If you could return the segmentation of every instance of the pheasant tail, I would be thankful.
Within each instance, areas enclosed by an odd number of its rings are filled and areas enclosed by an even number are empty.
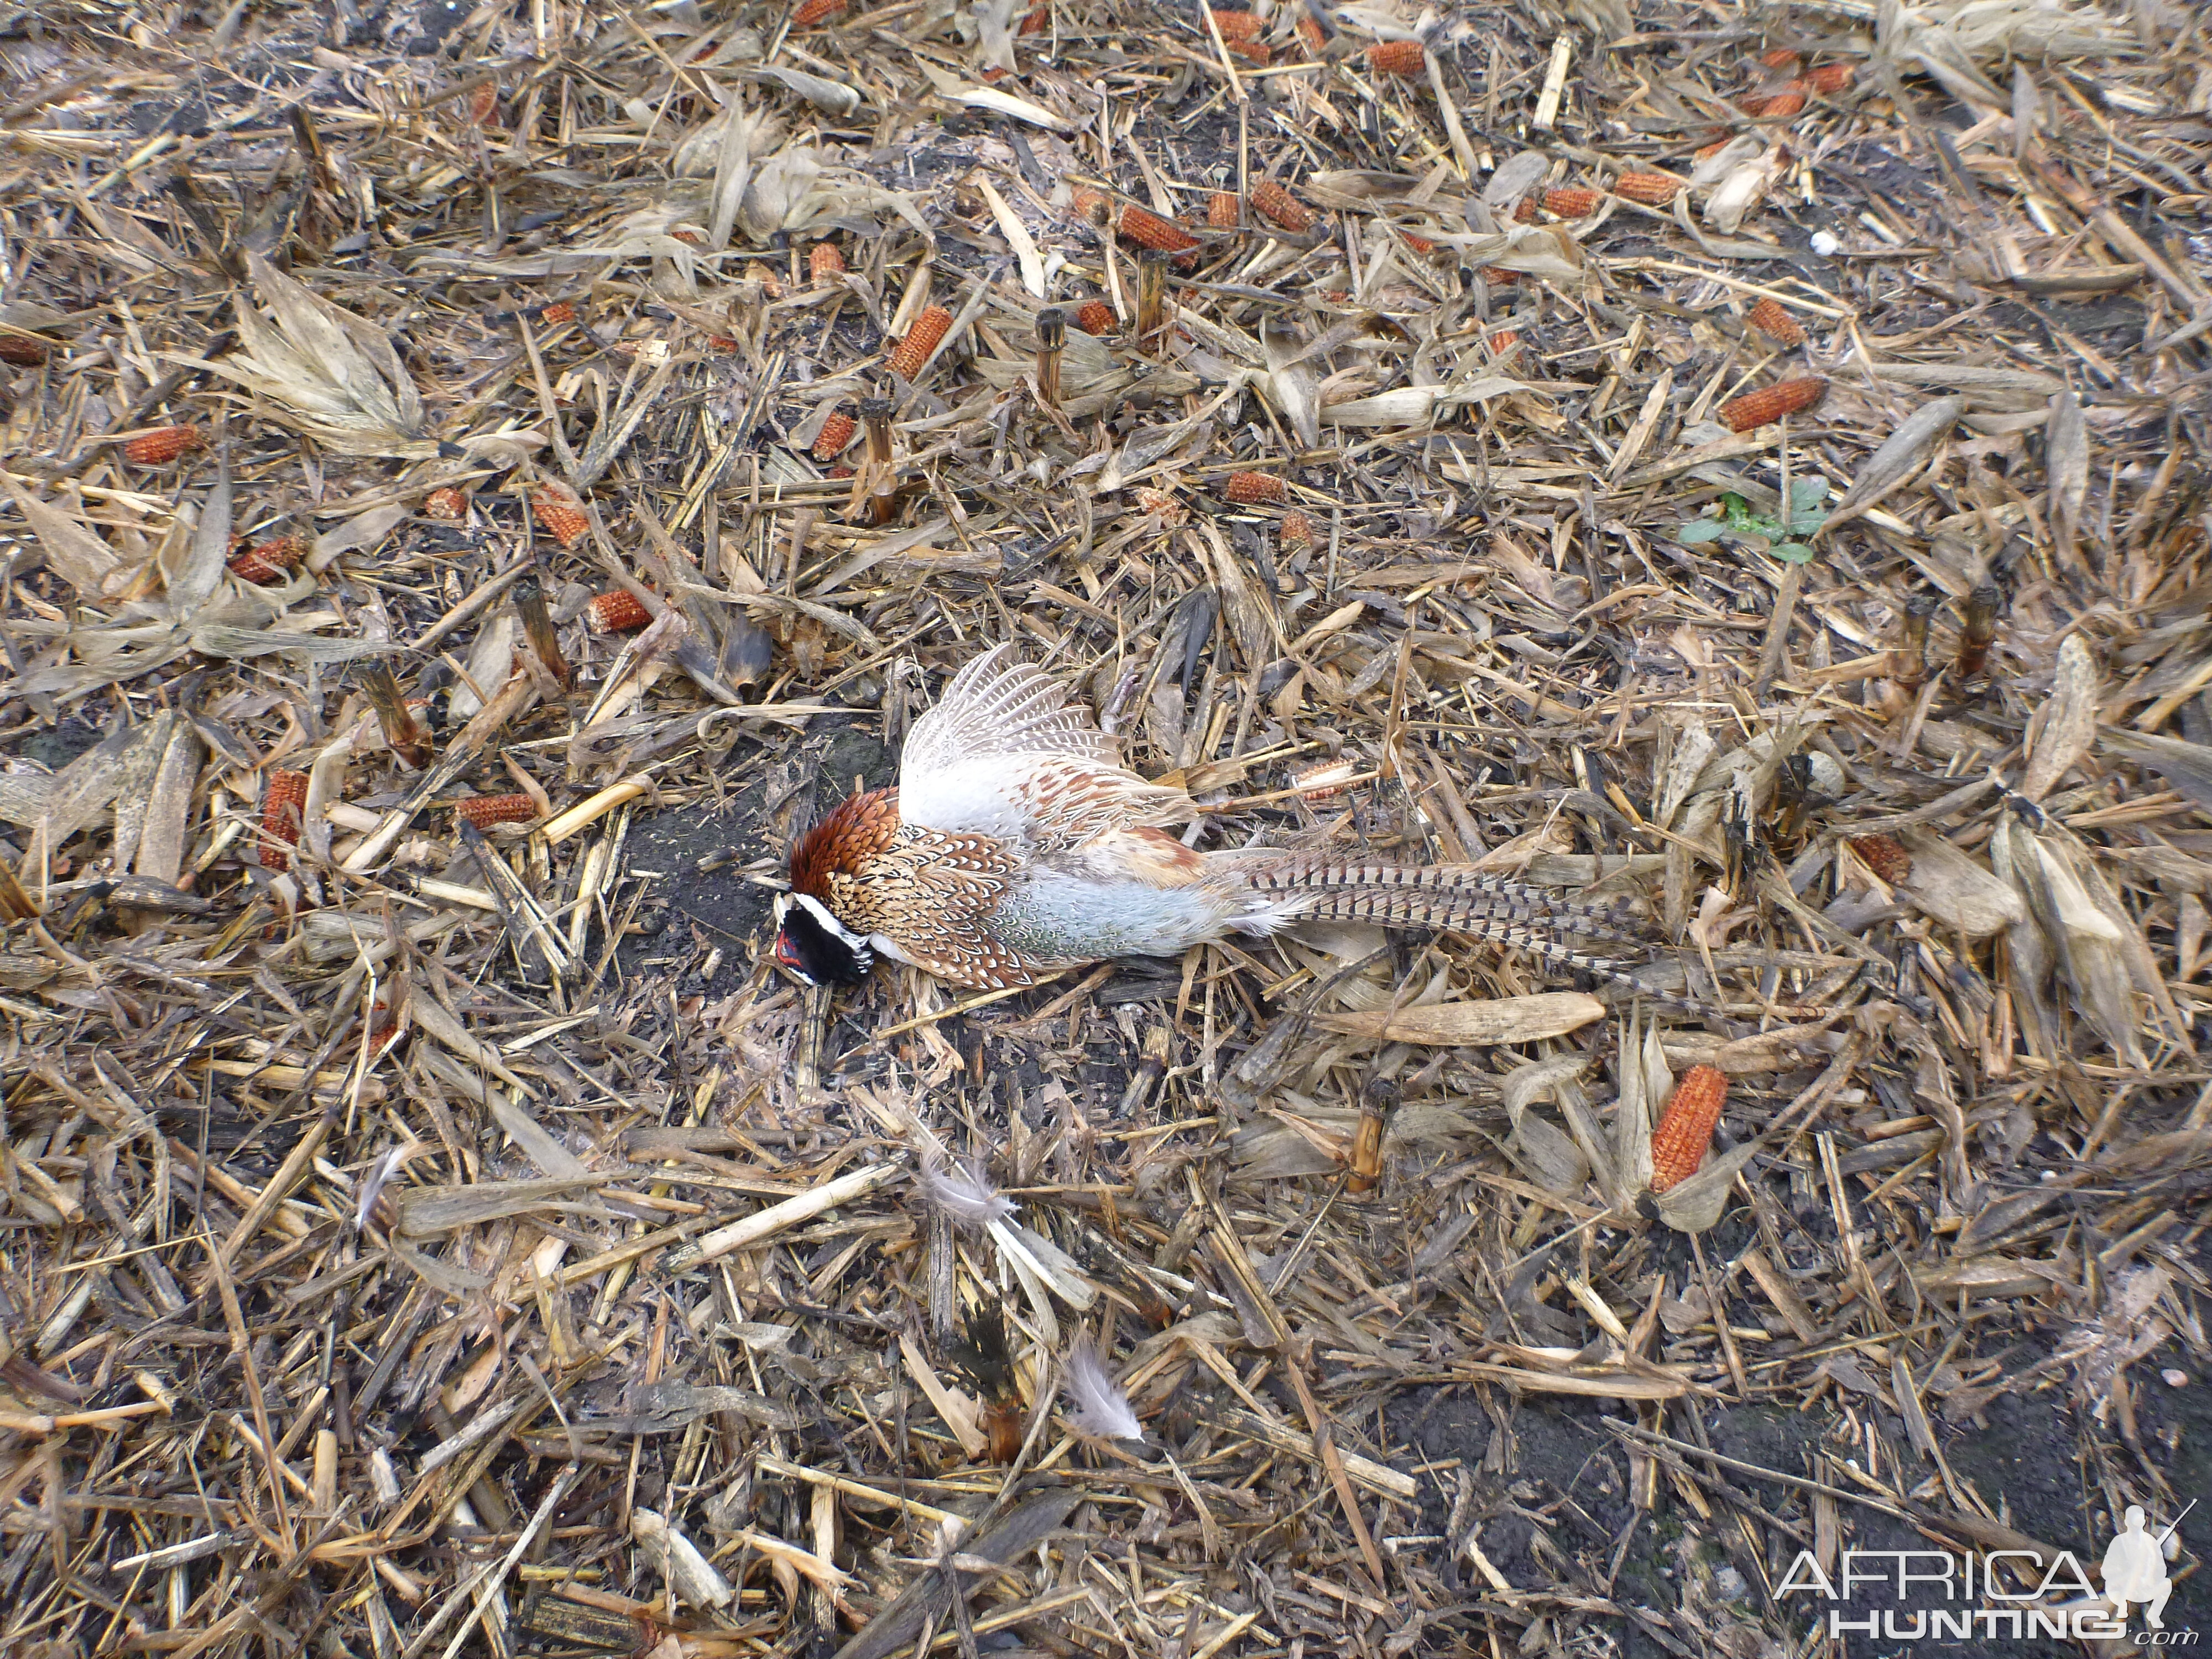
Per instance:
[[[1302,919],[1344,921],[1444,929],[1512,946],[1547,962],[1633,985],[1634,961],[1585,952],[1562,940],[1565,935],[1642,947],[1652,942],[1626,908],[1565,901],[1553,893],[1464,866],[1405,866],[1299,859],[1257,863],[1240,873],[1244,885]]]
[[[1315,916],[1471,931],[1475,921],[1520,922],[1549,933],[1640,946],[1651,943],[1650,930],[1627,905],[1584,902],[1564,899],[1555,892],[1467,866],[1405,866],[1318,858],[1273,859],[1253,865],[1245,874],[1255,891],[1285,896],[1310,892],[1319,903],[1302,912]]]

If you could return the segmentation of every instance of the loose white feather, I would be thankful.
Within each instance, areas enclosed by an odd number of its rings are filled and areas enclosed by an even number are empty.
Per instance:
[[[427,1143],[416,1139],[390,1147],[377,1158],[362,1175],[357,1194],[355,1224],[357,1231],[364,1231],[374,1217],[374,1211],[386,1188],[407,1164],[428,1149]]]
[[[1097,1439],[1142,1442],[1145,1438],[1142,1427],[1121,1388],[1108,1375],[1090,1340],[1079,1340],[1069,1353],[1064,1384],[1074,1407],[1069,1415],[1071,1424],[1079,1434]]]
[[[386,1187],[408,1153],[409,1146],[403,1145],[390,1147],[376,1159],[364,1176],[360,1186],[355,1222],[356,1231],[365,1231],[377,1203]]]
[[[971,1230],[985,1227],[994,1222],[1009,1219],[1017,1212],[1017,1206],[992,1187],[980,1164],[949,1164],[933,1157],[925,1157],[918,1176],[925,1199],[959,1225]]]

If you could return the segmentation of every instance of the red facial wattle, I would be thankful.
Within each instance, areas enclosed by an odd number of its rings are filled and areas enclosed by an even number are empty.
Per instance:
[[[787,930],[778,930],[774,950],[774,958],[781,966],[806,978],[797,948]]]

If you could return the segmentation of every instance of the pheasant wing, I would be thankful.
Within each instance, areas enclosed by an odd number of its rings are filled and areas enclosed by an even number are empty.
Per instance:
[[[939,704],[915,722],[902,756],[899,801],[902,821],[908,825],[957,834],[978,834],[1030,848],[1073,845],[1109,830],[1180,822],[1189,817],[1193,806],[1183,791],[1149,783],[1120,766],[1117,746],[1042,668],[1011,659],[1007,647],[999,647],[974,660],[954,678]]]

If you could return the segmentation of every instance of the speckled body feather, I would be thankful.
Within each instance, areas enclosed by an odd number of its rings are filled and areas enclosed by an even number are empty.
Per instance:
[[[1233,933],[1264,935],[1301,919],[1328,919],[1448,929],[1512,945],[1559,965],[1618,978],[1628,964],[1571,948],[1560,936],[1638,944],[1644,937],[1632,915],[1615,908],[1578,904],[1467,866],[1410,867],[1284,851],[1196,852],[1165,829],[1195,814],[1183,791],[1146,781],[1121,766],[1116,747],[1041,669],[1006,660],[1001,649],[978,659],[954,678],[939,705],[915,723],[902,756],[900,787],[851,796],[793,847],[793,892],[820,904],[864,951],[870,948],[963,985],[989,989],[1029,984],[1068,968],[1121,957],[1166,957]]]

